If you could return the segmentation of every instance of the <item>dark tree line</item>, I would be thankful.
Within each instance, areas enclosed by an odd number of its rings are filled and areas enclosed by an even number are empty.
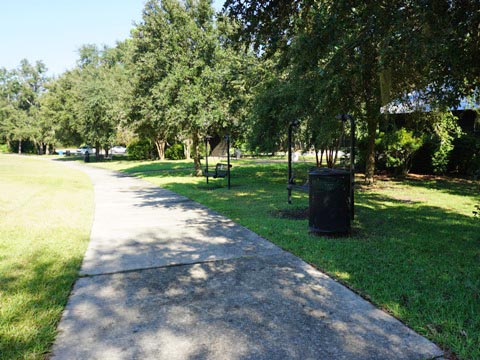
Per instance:
[[[393,101],[406,100],[412,91],[419,91],[434,111],[441,113],[454,106],[463,98],[478,100],[480,65],[478,61],[480,38],[480,14],[478,1],[390,1],[386,2],[293,0],[263,2],[227,0],[224,7],[227,13],[241,25],[235,39],[255,48],[264,57],[274,58],[278,74],[265,85],[263,98],[279,97],[280,102],[289,104],[283,111],[272,107],[272,111],[265,111],[266,102],[259,103],[258,107],[267,121],[272,121],[273,112],[281,111],[286,118],[298,117],[307,124],[310,145],[319,145],[320,138],[325,138],[321,128],[328,128],[327,122],[339,113],[350,113],[364,124],[366,151],[366,182],[372,182],[375,168],[375,142],[378,137],[379,125],[388,120],[388,116],[380,110]]]

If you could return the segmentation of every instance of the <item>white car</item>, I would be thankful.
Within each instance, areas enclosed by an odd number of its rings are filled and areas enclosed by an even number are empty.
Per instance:
[[[126,147],[122,146],[114,146],[113,148],[112,146],[111,153],[114,154],[125,154],[126,152]]]
[[[83,146],[79,148],[76,151],[77,154],[85,155],[86,153],[93,154],[95,153],[95,149],[90,147],[91,146]]]

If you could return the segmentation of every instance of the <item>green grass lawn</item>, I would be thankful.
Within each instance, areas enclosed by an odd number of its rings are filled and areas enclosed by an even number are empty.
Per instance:
[[[192,177],[192,164],[188,162],[144,162],[116,161],[97,165],[130,173],[189,197],[216,210],[302,258],[350,287],[383,309],[396,316],[416,331],[463,359],[480,359],[480,219],[473,218],[474,205],[479,202],[479,182],[441,178],[409,177],[403,181],[385,178],[370,189],[359,185],[356,192],[356,216],[351,237],[333,238],[315,236],[308,233],[308,221],[305,216],[301,219],[281,218],[279,214],[292,213],[303,214],[308,204],[308,193],[294,193],[293,204],[288,206],[286,187],[287,167],[285,163],[256,163],[252,161],[235,161],[232,170],[232,190],[226,189],[226,180],[214,180],[207,186],[204,178]],[[295,164],[297,174],[305,179],[308,163]]]
[[[93,189],[87,176],[79,172],[49,161],[23,156],[0,155],[0,359],[42,359],[49,350],[56,333],[56,327],[87,247],[93,215]]]

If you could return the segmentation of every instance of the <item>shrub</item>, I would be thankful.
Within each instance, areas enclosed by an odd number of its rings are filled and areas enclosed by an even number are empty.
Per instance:
[[[464,175],[476,175],[476,173],[480,171],[480,137],[470,134],[465,134],[454,141],[454,148],[450,155],[448,169],[453,172]]]
[[[36,153],[36,149],[32,141],[28,140],[23,140],[21,144],[22,150],[22,154],[34,154]],[[16,141],[10,141],[9,145],[8,152],[14,153],[18,153],[19,143],[19,142],[15,140]]]
[[[380,142],[384,150],[385,161],[387,169],[392,170],[397,174],[407,174],[411,167],[413,157],[415,153],[423,144],[423,138],[414,136],[413,132],[402,128],[402,129],[385,134],[381,134]]]
[[[180,160],[185,158],[183,145],[176,143],[178,144],[174,144],[168,148],[165,152],[165,157],[170,160]]]
[[[419,174],[434,174],[432,163],[433,154],[434,154],[437,148],[437,143],[429,136],[425,136],[424,142],[420,148],[415,152],[415,156],[413,157],[412,162],[411,172]]]
[[[433,124],[433,135],[436,141],[437,145],[436,151],[433,153],[432,162],[433,171],[437,174],[443,174],[446,172],[450,154],[454,147],[453,141],[461,135],[461,130],[458,124],[458,118],[454,116],[450,111],[445,113],[440,113],[436,118],[436,120]]]
[[[148,139],[136,139],[131,142],[127,147],[127,152],[130,158],[137,160],[154,159],[155,149],[154,144]]]

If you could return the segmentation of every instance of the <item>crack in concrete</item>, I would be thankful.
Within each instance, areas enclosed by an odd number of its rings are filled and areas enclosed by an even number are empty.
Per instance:
[[[268,256],[275,256],[272,254],[268,254],[264,256],[255,255],[251,255],[239,256],[230,258],[222,259],[207,260],[195,262],[174,264],[161,265],[148,267],[143,267],[116,271],[91,274],[78,274],[78,278],[92,278],[102,276],[106,276],[118,274],[124,274],[129,273],[146,271],[150,270],[168,268],[174,268],[190,266],[202,264],[221,263],[243,259],[264,258]]]

